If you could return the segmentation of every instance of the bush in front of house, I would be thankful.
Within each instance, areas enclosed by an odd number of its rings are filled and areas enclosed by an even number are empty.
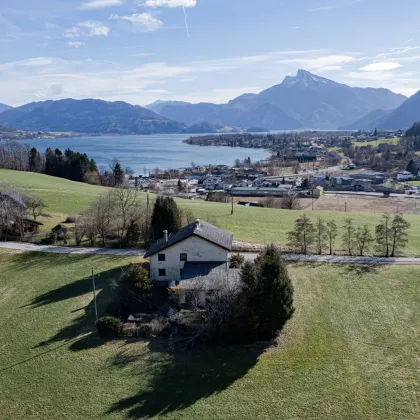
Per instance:
[[[109,316],[106,316],[101,318],[96,322],[96,326],[99,334],[101,338],[116,338],[121,336],[122,329],[123,325],[121,321],[117,318]]]
[[[238,253],[232,255],[229,260],[229,264],[230,268],[237,269],[241,268],[243,265],[245,261],[245,260],[244,256]]]
[[[152,283],[149,277],[149,272],[140,264],[131,264],[124,268],[123,269],[121,275],[114,282],[112,286],[118,307],[119,315],[124,318],[133,313],[145,312],[149,312],[155,309],[155,308],[152,302]]]

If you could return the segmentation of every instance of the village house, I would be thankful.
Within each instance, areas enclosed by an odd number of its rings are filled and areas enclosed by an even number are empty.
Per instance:
[[[409,180],[413,178],[413,174],[410,172],[406,171],[402,171],[397,174],[397,180],[400,181],[405,181]]]
[[[188,282],[195,279],[199,279],[204,282],[211,282],[215,277],[228,276],[232,274],[228,264],[229,253],[232,249],[233,235],[204,221],[198,220],[169,236],[165,230],[163,238],[154,243],[145,255],[145,258],[150,258],[150,277],[153,283],[158,286],[175,286],[180,285],[188,289]]]
[[[27,215],[27,207],[22,197],[18,193],[13,193],[0,192],[0,212],[4,221],[7,221],[6,225],[0,227],[0,236],[5,235],[9,235],[10,238],[37,234],[43,223],[26,217]]]

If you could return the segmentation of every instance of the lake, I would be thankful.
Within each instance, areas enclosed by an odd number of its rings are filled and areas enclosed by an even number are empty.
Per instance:
[[[47,147],[63,149],[69,148],[75,151],[85,153],[96,161],[98,167],[108,167],[113,159],[118,159],[123,168],[129,166],[138,174],[154,170],[156,168],[165,169],[190,167],[193,161],[196,165],[217,164],[232,165],[236,159],[244,159],[249,157],[253,160],[260,160],[270,156],[269,152],[262,149],[219,147],[205,147],[185,144],[182,141],[190,137],[190,135],[174,134],[176,135],[165,134],[167,135],[146,135],[83,137],[29,140],[23,141],[43,152]]]

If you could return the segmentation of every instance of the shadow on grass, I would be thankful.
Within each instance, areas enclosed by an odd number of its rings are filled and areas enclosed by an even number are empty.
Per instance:
[[[376,274],[379,272],[378,267],[379,269],[378,265],[370,264],[349,264],[344,266],[344,273],[347,274],[355,275],[356,276],[360,276],[368,274]]]
[[[130,397],[122,399],[111,407],[106,414],[123,413],[127,419],[146,419],[182,410],[191,406],[200,400],[210,397],[227,389],[239,379],[243,377],[257,364],[259,356],[266,350],[263,346],[247,347],[236,347],[232,349],[217,347],[200,348],[183,354],[167,354],[162,342],[150,342],[147,351],[134,355],[130,350],[122,351],[112,361],[112,367],[124,369],[130,368],[130,373],[140,378],[148,377],[148,386],[140,390]]]
[[[13,256],[13,261],[12,268],[22,270],[26,269],[28,270],[32,270],[35,268],[41,268],[44,266],[51,267],[52,263],[56,267],[64,266],[68,266],[72,262],[76,263],[93,257],[90,255],[85,254],[79,255],[74,255],[54,253],[34,252],[21,252],[23,253],[18,253]]]
[[[78,308],[70,313],[81,313],[68,324],[47,340],[39,343],[35,348],[48,346],[62,341],[69,342],[71,341],[70,350],[77,351],[98,347],[105,342],[96,335],[95,323],[96,319],[93,297],[93,287],[91,277],[87,277],[45,293],[37,297],[28,305],[35,309],[39,307],[92,293],[92,299],[86,307]],[[97,291],[98,317],[104,314],[106,306],[111,299],[111,280],[119,275],[121,267],[99,273],[97,273],[95,282]]]

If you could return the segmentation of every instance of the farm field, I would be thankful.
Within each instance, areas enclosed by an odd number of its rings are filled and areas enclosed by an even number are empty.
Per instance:
[[[309,209],[296,211],[259,208],[251,208],[238,205],[234,207],[234,212],[232,216],[230,204],[207,202],[200,200],[188,200],[178,199],[177,201],[180,207],[191,211],[195,218],[200,218],[231,232],[236,240],[254,243],[273,243],[280,246],[285,246],[287,242],[287,234],[291,229],[295,220],[302,214],[306,213],[314,220],[321,216],[326,220],[335,219],[340,226],[349,215],[341,211],[335,211],[327,208],[323,211],[313,211]],[[41,197],[48,205],[47,211],[53,217],[41,221],[45,222],[44,229],[48,230],[58,223],[63,222],[66,216],[73,215],[86,209],[94,199],[108,190],[104,187],[93,186],[38,174],[12,171],[0,170],[0,183],[5,182],[21,187],[27,192]],[[407,219],[411,224],[408,247],[404,253],[409,256],[420,256],[420,217],[412,215],[406,215]],[[371,206],[350,214],[356,224],[367,224],[373,229],[377,223],[380,209]],[[142,201],[146,202],[146,193],[139,193]],[[340,241],[336,241],[339,250]]]
[[[78,256],[0,251],[0,340],[1,344],[0,361],[0,402],[3,419],[132,419],[147,418],[172,419],[279,419],[324,418],[407,419],[419,418],[420,368],[417,350],[420,344],[420,328],[418,268],[407,266],[371,267],[367,266],[289,265],[289,271],[294,283],[296,313],[285,329],[279,346],[265,351],[261,348],[213,348],[175,356],[166,352],[162,344],[130,340],[104,343],[95,335],[90,274],[91,266],[98,274],[98,302],[100,312],[110,297],[109,282],[131,258],[96,256]]]
[[[365,142],[361,141],[362,142],[354,142],[354,146],[359,146],[357,147],[364,146],[370,146],[368,145],[375,147],[379,146],[381,144],[398,144],[400,140],[399,138],[390,138],[386,139],[382,139]]]

